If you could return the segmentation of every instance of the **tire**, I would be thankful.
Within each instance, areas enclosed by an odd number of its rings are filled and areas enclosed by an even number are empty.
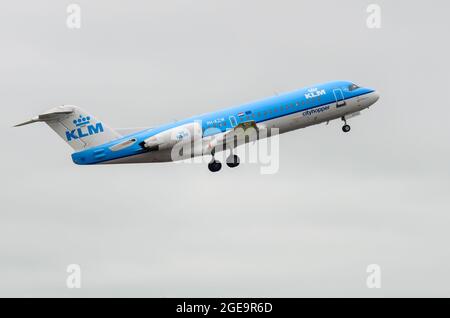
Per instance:
[[[226,161],[227,166],[231,168],[237,167],[240,163],[240,160],[238,156],[236,155],[232,155],[228,157]]]
[[[221,162],[216,160],[211,161],[208,165],[208,169],[212,172],[217,172],[221,170],[222,166]]]
[[[343,132],[347,133],[348,132],[350,131],[351,127],[350,126],[346,124],[346,126],[345,124],[342,128]]]

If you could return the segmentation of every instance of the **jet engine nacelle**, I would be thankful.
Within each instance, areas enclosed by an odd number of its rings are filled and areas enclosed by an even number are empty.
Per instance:
[[[172,148],[176,144],[192,142],[197,139],[202,139],[202,128],[199,122],[190,123],[178,126],[157,134],[149,138],[144,141],[144,145],[146,148],[162,150]]]

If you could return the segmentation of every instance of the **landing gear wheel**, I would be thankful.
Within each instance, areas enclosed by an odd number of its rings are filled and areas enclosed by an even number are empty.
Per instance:
[[[221,162],[217,160],[213,159],[208,165],[208,169],[212,172],[219,172],[217,171],[221,170],[222,166]]]
[[[231,155],[227,158],[226,162],[227,166],[231,168],[237,167],[240,163],[240,160],[238,156],[236,155]]]
[[[343,132],[347,133],[348,132],[350,131],[351,127],[347,124],[345,124],[342,128]]]

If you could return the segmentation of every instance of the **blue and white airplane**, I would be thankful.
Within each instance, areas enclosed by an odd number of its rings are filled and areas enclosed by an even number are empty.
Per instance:
[[[349,81],[336,81],[308,87],[288,93],[233,107],[192,117],[179,121],[152,128],[113,129],[80,108],[72,105],[58,106],[15,126],[20,126],[36,122],[45,122],[76,151],[72,155],[73,162],[80,165],[161,162],[175,161],[201,155],[213,155],[208,167],[211,172],[218,172],[223,165],[214,157],[216,151],[231,150],[226,162],[229,167],[239,166],[239,157],[233,153],[233,149],[241,144],[249,142],[249,138],[237,138],[250,129],[256,132],[256,138],[263,138],[272,134],[260,134],[261,130],[268,131],[278,129],[279,134],[340,118],[344,123],[342,129],[345,133],[351,131],[346,119],[358,115],[361,110],[371,107],[379,98],[379,94],[373,89],[361,87]],[[195,145],[186,151],[186,147],[180,148],[180,145]]]

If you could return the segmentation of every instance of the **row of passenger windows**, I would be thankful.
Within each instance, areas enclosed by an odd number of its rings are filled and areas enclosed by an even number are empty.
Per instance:
[[[278,107],[277,107],[263,111],[259,111],[254,113],[242,116],[236,116],[240,122],[252,120],[260,117],[263,116],[271,115],[271,114],[289,110],[301,106],[309,105],[311,104],[315,101],[319,102],[321,98],[318,95],[317,97],[305,100],[300,101],[302,102],[297,101],[297,102]],[[227,126],[226,122],[228,121],[226,120],[220,123],[216,123],[210,124],[207,126],[210,127],[218,128]]]

